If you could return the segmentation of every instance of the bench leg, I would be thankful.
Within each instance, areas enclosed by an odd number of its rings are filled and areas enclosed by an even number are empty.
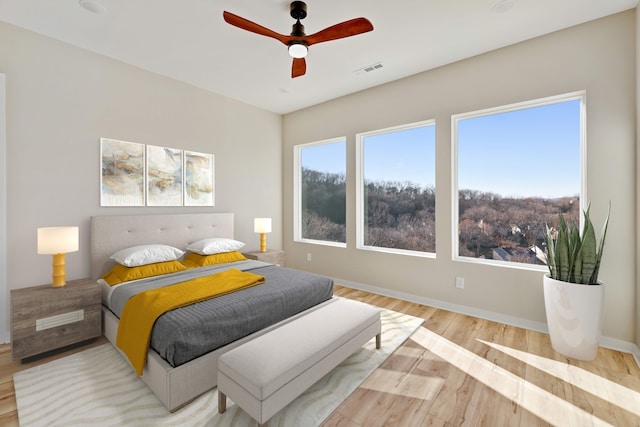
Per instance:
[[[224,413],[226,410],[226,395],[223,393],[219,391],[218,392],[218,405],[219,413]]]
[[[376,349],[380,349],[381,347],[381,333],[378,333],[376,336]]]

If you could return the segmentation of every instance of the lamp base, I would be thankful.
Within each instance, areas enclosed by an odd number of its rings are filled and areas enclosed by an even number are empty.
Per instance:
[[[260,233],[260,252],[266,252],[266,233]]]
[[[52,287],[60,287],[65,286],[66,282],[65,261],[65,253],[59,254],[52,254],[53,259],[52,266],[53,266],[52,283]]]

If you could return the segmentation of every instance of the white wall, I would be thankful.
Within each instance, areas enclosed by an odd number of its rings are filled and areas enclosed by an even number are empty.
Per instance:
[[[0,303],[10,295],[6,285],[6,116],[5,105],[6,91],[5,87],[6,81],[6,76],[0,73]],[[9,342],[8,316],[0,316],[0,343]]]
[[[640,152],[638,145],[640,142],[640,136],[638,130],[640,127],[640,13],[636,7],[636,36],[635,40],[636,44],[636,131],[636,242],[640,242]],[[636,343],[640,348],[640,271],[636,268]],[[636,266],[640,264],[640,248],[636,243]],[[636,359],[640,365],[640,349],[636,354]]]
[[[427,300],[500,319],[516,319],[520,324],[545,325],[542,289],[543,272],[452,261],[452,200],[451,115],[585,89],[587,93],[588,194],[595,223],[602,224],[610,199],[612,204],[612,215],[600,278],[607,283],[604,334],[610,338],[628,343],[635,341],[636,306],[635,241],[630,236],[636,223],[635,156],[635,12],[629,11],[508,47],[286,115],[284,119],[283,164],[292,165],[293,145],[342,136],[347,137],[347,249],[293,242],[292,189],[292,167],[284,169],[284,238],[288,266],[310,270],[350,282],[364,284],[394,295],[407,295],[419,300]],[[355,133],[426,120],[436,119],[436,209],[437,257],[433,259],[355,250]],[[455,289],[455,276],[465,277],[465,290]],[[307,252],[312,252],[312,262],[305,261]]]
[[[6,24],[0,22],[0,71],[7,76],[7,278],[9,290],[51,282],[51,256],[36,254],[36,229],[43,226],[76,225],[80,226],[80,250],[66,256],[68,280],[90,276],[89,247],[89,223],[91,215],[215,212],[235,212],[235,237],[247,243],[247,249],[256,250],[260,239],[253,232],[253,217],[273,217],[273,232],[269,237],[269,247],[281,249],[282,116],[238,102]],[[99,206],[99,138],[104,137],[215,154],[215,208],[108,208]],[[9,315],[7,296],[1,293],[0,310],[4,323]]]

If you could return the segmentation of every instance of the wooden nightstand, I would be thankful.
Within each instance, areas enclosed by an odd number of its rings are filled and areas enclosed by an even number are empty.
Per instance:
[[[50,284],[46,285],[11,290],[11,335],[12,355],[13,359],[24,359],[100,336],[102,332],[101,297],[100,285],[93,279],[69,280],[65,286],[54,288]]]
[[[244,257],[251,259],[271,263],[280,266],[284,266],[285,260],[285,254],[283,250],[272,250],[268,249],[264,252],[257,251],[255,252],[244,253]]]

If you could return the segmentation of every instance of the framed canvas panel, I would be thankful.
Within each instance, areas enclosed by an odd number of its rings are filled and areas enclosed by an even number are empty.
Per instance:
[[[214,154],[201,153],[190,151],[184,151],[184,158],[185,181],[184,190],[184,206],[214,206]]]
[[[147,206],[182,206],[183,184],[183,151],[178,149],[147,145],[146,157],[147,161]]]
[[[100,206],[145,206],[145,187],[144,183],[145,171],[145,145],[136,143],[105,138],[100,138],[101,160],[101,179]]]

